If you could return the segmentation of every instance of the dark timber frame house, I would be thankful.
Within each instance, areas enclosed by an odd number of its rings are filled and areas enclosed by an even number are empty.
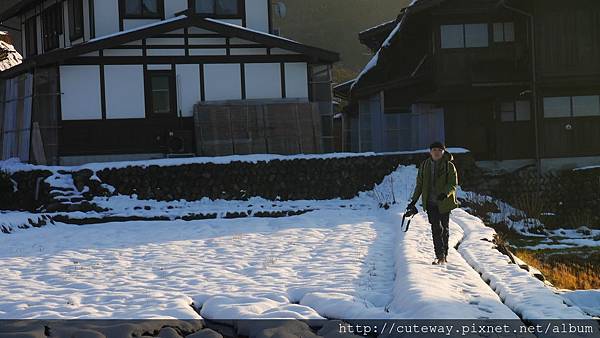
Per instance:
[[[53,164],[76,164],[93,161],[124,160],[197,155],[205,156],[254,153],[315,153],[327,151],[332,116],[331,65],[340,58],[337,53],[309,46],[271,34],[271,6],[268,0],[24,0],[0,14],[0,21],[17,18],[20,23],[25,58],[23,63],[2,73],[0,121],[2,128],[2,159],[18,157],[23,161]]]
[[[360,33],[359,39],[376,54],[357,79],[335,87],[335,95],[349,101],[345,116],[345,151],[393,151],[425,148],[432,139],[446,140],[447,145],[468,148],[482,164],[509,169],[537,163],[539,168],[550,169],[568,168],[600,163],[600,2],[591,0],[564,1],[551,0],[418,0],[401,12],[397,19]]]

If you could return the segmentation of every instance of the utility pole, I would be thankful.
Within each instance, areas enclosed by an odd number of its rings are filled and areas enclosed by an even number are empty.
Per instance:
[[[533,104],[534,135],[535,139],[535,155],[538,183],[541,176],[541,163],[539,135],[539,117],[538,110],[537,79],[537,67],[536,50],[535,27],[535,22],[533,14],[511,6],[506,4],[506,0],[501,0],[501,5],[505,8],[509,10],[525,16],[529,18],[530,34],[531,64],[531,89]]]

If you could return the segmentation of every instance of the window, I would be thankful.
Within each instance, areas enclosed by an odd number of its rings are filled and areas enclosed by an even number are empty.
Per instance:
[[[569,117],[571,116],[571,106],[570,97],[547,97],[543,99],[544,115],[546,118]]]
[[[124,0],[124,17],[127,18],[159,18],[163,18],[164,12],[164,5],[163,0]]]
[[[531,105],[529,101],[510,101],[508,102],[502,102],[500,105],[500,119],[502,122],[529,121],[531,118]]]
[[[494,42],[498,43],[503,42],[515,42],[515,30],[513,22],[505,22],[503,23],[494,23],[493,26]]]
[[[488,25],[484,23],[482,24],[469,24],[447,25],[441,25],[441,46],[443,49],[456,48],[463,48],[488,47]]]
[[[488,24],[467,24],[463,27],[465,27],[465,45],[467,48],[472,47],[488,47]]]
[[[572,98],[573,110],[573,116],[577,117],[586,116],[600,116],[600,100],[599,96],[576,96]]]
[[[42,36],[44,51],[49,51],[55,49],[59,47],[59,41],[60,37],[63,33],[63,24],[61,6],[60,4],[56,4],[46,9],[42,14]]]
[[[79,39],[83,37],[83,0],[69,0],[68,6],[69,14],[69,30],[70,40],[73,41]]]
[[[195,7],[196,13],[203,15],[209,15],[226,16],[235,17],[241,15],[240,4],[240,0],[195,0]]]
[[[600,116],[600,96],[596,95],[590,96],[556,97],[546,97],[543,99],[544,109],[544,116],[547,118],[574,117],[596,116]]]
[[[174,106],[175,102],[173,96],[175,92],[174,87],[174,79],[171,71],[149,71],[147,94],[149,98],[148,102],[150,106],[150,113],[153,115],[163,116],[171,114],[175,114],[175,110]]]
[[[464,48],[464,25],[442,25],[441,30],[442,48]]]
[[[25,21],[25,36],[26,40],[25,44],[26,48],[26,54],[28,58],[37,54],[37,31],[36,18],[35,16]]]

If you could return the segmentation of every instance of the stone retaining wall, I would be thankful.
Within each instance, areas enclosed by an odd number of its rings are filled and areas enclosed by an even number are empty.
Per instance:
[[[506,175],[492,176],[485,175],[479,176],[473,176],[472,181],[464,183],[463,188],[504,200],[517,208],[522,205],[540,209],[545,213],[552,213],[556,215],[553,222],[565,227],[575,227],[583,225],[590,226],[600,226],[600,168],[574,171],[570,170],[554,173],[547,173],[538,178],[536,171],[531,168]],[[529,215],[535,217],[539,215]]]
[[[60,173],[72,175],[75,187],[88,201],[95,196],[108,196],[113,194],[136,195],[140,199],[153,199],[162,201],[179,200],[198,200],[206,197],[212,199],[244,200],[254,196],[272,200],[321,200],[337,198],[351,199],[361,191],[371,190],[399,165],[412,165],[421,163],[428,155],[422,154],[397,154],[332,158],[291,159],[250,162],[232,162],[228,164],[197,163],[174,166],[160,166],[152,165],[144,167],[144,162],[140,162],[140,166],[131,166],[123,168],[107,168],[94,172],[88,169],[70,172],[66,171]],[[38,199],[34,199],[36,182],[39,176],[44,179],[53,174],[48,171],[32,171],[12,174],[12,178],[18,182],[19,190],[9,198],[16,201],[8,205],[1,205],[0,209],[34,210],[50,203],[52,188],[43,181],[39,188]],[[460,177],[467,177],[476,171],[473,158],[468,153],[455,155],[455,161]],[[116,191],[111,191],[106,185],[114,187]]]

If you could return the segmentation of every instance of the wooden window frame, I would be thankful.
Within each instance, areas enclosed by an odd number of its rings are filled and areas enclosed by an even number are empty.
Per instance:
[[[155,13],[147,14],[149,13],[144,13],[143,8],[143,0],[129,0],[131,1],[139,1],[142,9],[142,13],[138,14],[127,14],[127,8],[126,3],[128,0],[119,0],[119,4],[121,16],[122,19],[161,19],[161,20],[165,18],[165,11],[164,0],[155,0],[157,3],[158,13],[154,14]]]
[[[493,42],[493,36],[492,37],[492,42],[490,39],[490,24],[487,22],[470,22],[466,23],[440,23],[438,31],[439,37],[438,49],[443,50],[453,50],[476,49],[480,49],[489,48]],[[467,26],[472,26],[475,25],[487,25],[487,44],[484,46],[468,46],[467,37]],[[462,26],[462,47],[443,47],[443,40],[442,27],[445,26]],[[493,33],[493,25],[491,29],[493,35]]]
[[[69,21],[69,38],[71,42],[80,39],[84,37],[84,19],[83,0],[68,0],[68,11],[70,20]],[[76,27],[75,22],[77,18],[81,27],[80,31],[76,31]],[[76,8],[75,4],[78,4],[80,8]]]
[[[542,101],[542,105],[544,110],[544,119],[573,118],[590,118],[588,117],[596,118],[600,116],[600,114],[586,115],[575,115],[575,98],[580,97],[590,96],[595,97],[600,101],[600,95],[594,94],[587,95],[576,95],[554,96],[547,96],[543,97]],[[544,100],[548,98],[569,98],[569,116],[546,116],[546,108]]]
[[[497,44],[508,44],[515,43],[516,41],[516,23],[513,21],[494,21],[491,26],[492,43]],[[501,26],[502,28],[502,39],[497,41],[495,36],[496,32],[496,29],[497,25]],[[511,25],[513,30],[512,33],[512,40],[507,40],[507,35],[506,37],[507,30],[506,26],[510,24]]]
[[[531,121],[531,101],[527,100],[504,100],[499,102],[499,119],[501,123],[527,122]],[[529,115],[528,119],[518,119],[518,102],[527,102],[529,105]],[[503,113],[507,113],[509,112],[513,114],[510,120],[503,120],[502,117]],[[503,110],[502,107],[503,104],[512,104],[512,110]]]
[[[25,30],[25,34],[26,42],[25,40],[26,53],[26,57],[30,57],[34,56],[38,54],[38,47],[37,20],[37,16],[33,16],[26,20],[24,25]]]
[[[219,0],[210,0],[214,2],[215,11],[212,13],[197,13],[196,8],[196,0],[188,0],[188,6],[193,14],[201,17],[205,17],[223,19],[244,19],[245,15],[245,4],[244,0],[237,0],[237,6],[238,14],[222,14],[216,13],[216,7],[217,9],[216,2]]]
[[[45,52],[57,49],[60,47],[60,35],[64,33],[63,7],[61,3],[56,3],[44,10],[41,15],[42,29],[42,39],[43,51]]]
[[[145,89],[146,115],[147,118],[170,118],[177,117],[177,89],[175,72],[172,68],[171,70],[145,70]],[[152,77],[156,75],[168,76],[169,80],[169,101],[171,112],[167,113],[155,113],[154,110],[152,86]]]

